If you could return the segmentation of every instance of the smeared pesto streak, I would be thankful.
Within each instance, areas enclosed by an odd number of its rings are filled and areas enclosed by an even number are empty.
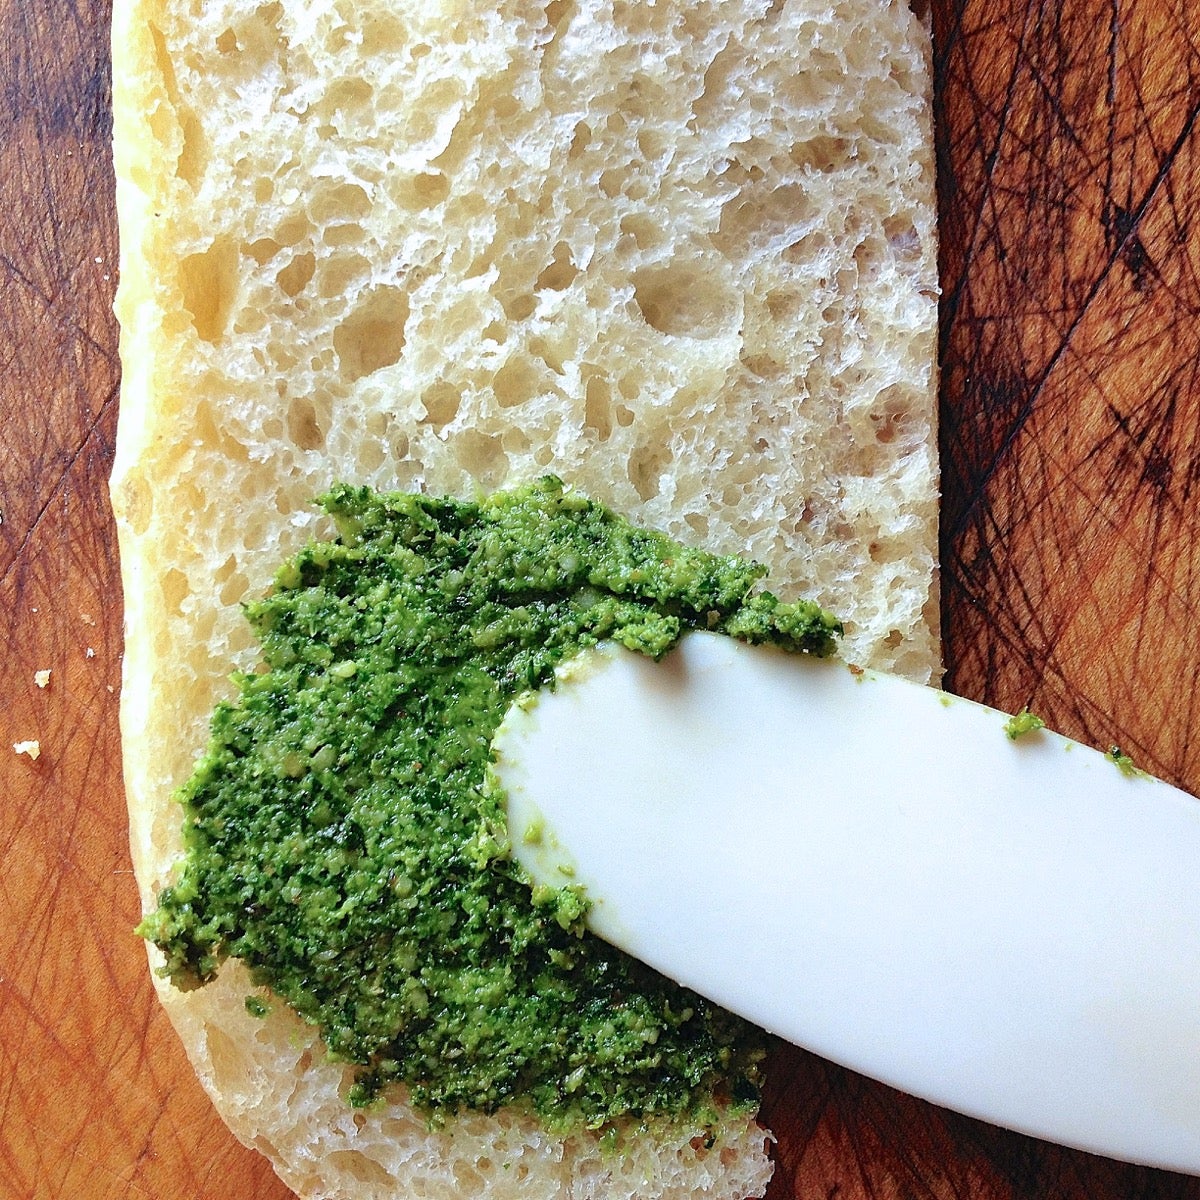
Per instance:
[[[1009,717],[1004,726],[1004,730],[1008,738],[1015,741],[1020,738],[1044,729],[1045,721],[1039,716],[1033,713],[1026,707],[1019,712]]]
[[[1106,757],[1116,765],[1123,775],[1129,778],[1153,778],[1149,773],[1136,765],[1132,758],[1118,745],[1111,745],[1106,752]]]
[[[246,608],[263,648],[264,670],[237,679],[238,697],[215,711],[209,749],[182,791],[187,855],[177,880],[140,928],[165,954],[165,972],[182,988],[209,981],[225,958],[234,957],[319,1029],[331,1056],[360,1066],[349,1101],[366,1103],[397,1080],[435,1118],[461,1109],[527,1103],[553,1125],[600,1125],[620,1116],[703,1112],[716,1096],[752,1101],[761,1039],[742,1022],[582,931],[584,903],[575,888],[532,890],[511,857],[500,801],[483,788],[492,735],[514,697],[550,683],[560,661],[605,637],[658,658],[688,629],[702,628],[825,655],[841,626],[812,603],[785,604],[753,588],[764,572],[757,565],[698,551],[632,525],[548,479],[474,503],[337,486],[319,502],[337,523],[339,539],[311,546],[279,570],[272,595]]]

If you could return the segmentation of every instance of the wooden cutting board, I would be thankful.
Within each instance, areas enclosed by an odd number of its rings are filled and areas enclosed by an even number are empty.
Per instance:
[[[1200,791],[1197,666],[1200,662],[1200,514],[1200,9],[1184,0],[965,1],[934,4],[942,242],[943,581],[947,685],[1009,710],[1028,704],[1064,732],[1097,745],[1118,743],[1146,768]],[[0,0],[0,829],[0,1200],[112,1197],[280,1199],[289,1195],[260,1157],[234,1143],[211,1111],[153,997],[139,941],[120,778],[117,718],[122,604],[106,490],[117,412],[116,329],[109,309],[117,272],[108,111],[108,7],[104,0]],[[922,1104],[793,1049],[779,1048],[765,1110],[779,1137],[773,1198],[1200,1199],[1200,1181],[1120,1165],[1045,1145]],[[36,740],[37,759],[11,747]]]

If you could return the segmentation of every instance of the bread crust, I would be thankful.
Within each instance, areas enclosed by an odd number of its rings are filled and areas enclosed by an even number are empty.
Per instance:
[[[520,482],[548,470],[630,517],[717,551],[764,561],[781,596],[811,595],[846,619],[848,658],[926,680],[937,674],[935,377],[936,269],[927,33],[904,5],[876,1],[650,5],[559,0],[548,5],[317,0],[114,0],[114,147],[121,242],[121,411],[113,483],[127,609],[122,724],[133,861],[147,910],[180,855],[179,811],[171,798],[203,746],[211,707],[255,654],[238,602],[263,592],[278,561],[321,530],[309,501],[336,479],[462,495]],[[184,994],[159,981],[159,992],[206,1089],[239,1139],[266,1152],[300,1196],[741,1196],[761,1193],[769,1173],[763,1130],[733,1117],[708,1149],[686,1127],[658,1128],[615,1157],[586,1135],[556,1139],[523,1116],[466,1117],[433,1134],[398,1094],[381,1110],[355,1114],[341,1101],[342,1069],[324,1061],[316,1035],[277,1005],[265,1021],[245,1012],[245,975],[232,963],[217,984]]]

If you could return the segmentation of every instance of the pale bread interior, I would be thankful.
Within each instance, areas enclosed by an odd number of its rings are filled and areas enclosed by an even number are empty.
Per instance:
[[[179,810],[171,798],[204,744],[209,711],[256,653],[238,602],[262,593],[282,558],[325,529],[309,502],[335,480],[469,496],[551,472],[625,514],[698,545],[763,561],[780,596],[811,595],[845,618],[848,659],[926,680],[936,675],[935,246],[927,32],[903,3],[653,3],[619,0],[485,5],[474,0],[114,0],[115,153],[122,254],[118,309],[124,377],[113,498],[119,524],[128,623],[122,719],[134,862],[147,907],[180,853]],[[591,1135],[557,1139],[515,1113],[464,1117],[437,1134],[397,1096],[381,1111],[354,1112],[339,1097],[343,1070],[324,1061],[315,1035],[277,1006],[265,1021],[246,1013],[244,974],[233,964],[218,984],[188,993],[159,988],[200,1076],[236,1135],[272,1156],[282,1177],[304,1197],[760,1195],[770,1171],[762,1129],[732,1117],[709,1148],[689,1128],[655,1128],[606,1153]]]

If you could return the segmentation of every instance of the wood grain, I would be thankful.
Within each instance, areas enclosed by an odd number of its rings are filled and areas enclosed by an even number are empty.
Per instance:
[[[1008,709],[1028,703],[1065,732],[1100,745],[1118,742],[1147,767],[1200,791],[1200,748],[1193,737],[1200,630],[1199,446],[1200,239],[1200,12],[1183,0],[1107,3],[965,0],[934,3],[942,256],[943,580],[948,685]],[[128,862],[116,719],[121,640],[120,588],[106,489],[115,428],[118,370],[111,306],[116,256],[108,117],[108,6],[101,0],[0,0],[0,604],[4,633],[0,688],[0,1200],[112,1197],[284,1199],[288,1194],[259,1156],[239,1148],[212,1113],[154,999],[134,926],[138,908]],[[995,1129],[916,1101],[789,1047],[778,1047],[765,1108],[780,1137],[773,1199],[1200,1200],[1200,1181],[1108,1162]],[[41,744],[36,762],[9,749],[27,738]]]
[[[1006,708],[1029,704],[1064,732],[1098,745],[1120,742],[1142,765],[1194,791],[1200,789],[1195,678],[1200,655],[1197,483],[1200,478],[1200,392],[1197,388],[1200,206],[1196,120],[1200,109],[1200,17],[1186,0],[1135,3],[971,6],[939,18],[941,208],[943,215],[943,548],[948,685]]]

